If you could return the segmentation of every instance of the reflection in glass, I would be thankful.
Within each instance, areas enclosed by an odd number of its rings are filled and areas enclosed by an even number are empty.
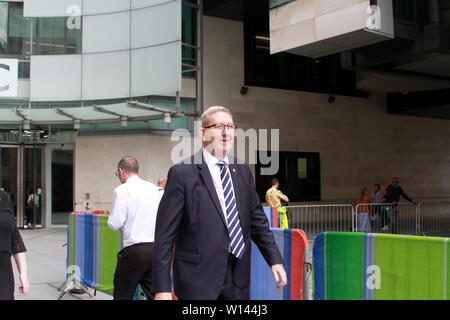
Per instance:
[[[28,59],[32,49],[32,54],[46,55],[47,54],[75,54],[81,52],[82,32],[82,17],[60,17],[38,18],[27,18],[23,17],[23,3],[0,2],[0,54],[14,55]],[[71,19],[79,19],[75,24]]]

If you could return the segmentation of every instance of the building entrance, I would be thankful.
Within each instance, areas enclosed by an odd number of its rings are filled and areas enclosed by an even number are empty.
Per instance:
[[[44,224],[44,218],[43,213],[45,204],[44,200],[43,173],[43,145],[0,145],[0,187],[4,189],[9,195],[12,201],[17,224],[19,227],[30,228],[41,228]]]
[[[49,190],[51,190],[49,195],[51,207],[50,212],[51,216],[50,220],[50,224],[54,226],[59,225],[68,225],[69,216],[73,209],[74,204],[73,193],[74,188],[73,184],[74,154],[73,145],[61,144],[63,145],[48,145],[47,153],[49,156],[51,164],[50,167],[50,185]]]
[[[45,204],[44,198],[43,175],[43,145],[22,145],[23,159],[23,164],[21,169],[23,170],[22,178],[23,182],[23,216],[22,225],[26,228],[33,228],[37,227],[39,228],[44,226],[44,219],[43,215]]]
[[[0,188],[7,192],[11,198],[14,206],[14,214],[17,219],[18,190],[20,189],[18,185],[18,170],[19,150],[18,146],[0,145]]]

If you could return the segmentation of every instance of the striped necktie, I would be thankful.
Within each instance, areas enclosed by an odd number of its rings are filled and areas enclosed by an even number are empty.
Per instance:
[[[230,242],[230,250],[233,255],[240,259],[245,251],[243,237],[236,202],[229,169],[226,164],[221,160],[218,164],[220,168],[220,173],[224,196],[225,202],[226,213],[226,217]]]

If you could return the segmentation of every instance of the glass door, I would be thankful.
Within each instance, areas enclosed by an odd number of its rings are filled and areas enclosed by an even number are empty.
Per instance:
[[[50,147],[51,159],[51,172],[50,176],[51,186],[51,190],[50,194],[51,200],[51,225],[67,225],[70,214],[73,210],[74,203],[73,196],[74,191],[73,184],[74,156],[73,145],[63,145],[59,147]]]
[[[8,193],[13,203],[14,209],[14,214],[17,220],[18,208],[18,199],[21,196],[17,194],[20,189],[17,182],[19,182],[18,175],[18,169],[19,165],[18,156],[18,146],[0,145],[0,188],[1,188]],[[19,221],[21,221],[21,215],[19,215]]]
[[[39,228],[44,226],[43,210],[45,203],[44,204],[43,185],[43,146],[39,145],[25,145],[23,148],[23,186],[24,196],[23,201],[24,209],[23,224],[25,228],[33,228],[37,227]]]

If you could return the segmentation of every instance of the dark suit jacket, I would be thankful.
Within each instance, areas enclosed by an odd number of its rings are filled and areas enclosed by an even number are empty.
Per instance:
[[[174,166],[169,170],[166,188],[159,206],[156,223],[153,271],[153,292],[171,292],[171,265],[173,253],[173,282],[175,295],[183,299],[217,299],[224,282],[227,266],[229,239],[225,218],[206,162],[195,164],[194,159],[202,159],[202,151]],[[245,246],[245,254],[235,265],[233,279],[235,285],[241,288],[249,287],[250,281],[251,239],[256,243],[269,266],[284,263],[278,248],[275,243],[273,234],[269,229],[269,224],[255,189],[253,177],[247,164],[232,164],[234,159],[230,159],[230,168]]]

